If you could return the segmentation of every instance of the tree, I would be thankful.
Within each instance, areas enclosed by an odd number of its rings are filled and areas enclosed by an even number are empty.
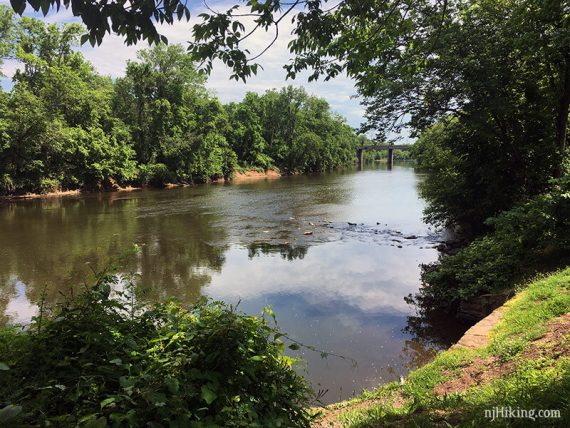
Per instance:
[[[189,20],[190,12],[186,5],[187,1],[179,0],[171,0],[156,2],[152,2],[137,0],[133,1],[119,0],[111,2],[101,1],[43,0],[10,0],[10,4],[16,13],[22,15],[28,5],[36,12],[41,11],[45,17],[52,7],[59,10],[62,5],[67,9],[71,8],[74,16],[79,16],[87,28],[88,32],[83,38],[82,43],[88,41],[93,45],[101,43],[104,36],[112,31],[123,36],[128,44],[132,44],[142,39],[154,43],[163,42],[167,40],[156,31],[156,23],[165,23],[172,24],[176,18]]]
[[[325,100],[307,94],[304,89],[288,86],[279,90],[270,90],[261,96],[251,93],[247,94],[242,102],[229,107],[231,127],[228,136],[231,147],[236,151],[239,160],[247,165],[262,167],[274,166],[286,173],[326,171],[353,161],[356,151],[356,136],[353,129],[346,125],[343,119],[330,111],[330,107]]]
[[[2,60],[7,57],[9,57],[12,52],[14,45],[13,39],[14,27],[14,16],[13,12],[9,9],[5,7],[0,7],[0,67],[2,64]]]
[[[201,182],[222,177],[230,177],[235,166],[235,154],[231,151],[225,138],[228,128],[228,120],[224,107],[216,100],[210,97],[204,85],[205,77],[196,71],[196,67],[190,55],[179,45],[167,46],[161,43],[151,49],[139,51],[138,61],[130,61],[127,66],[126,77],[117,81],[114,103],[114,113],[125,122],[131,124],[131,133],[139,163],[148,165],[147,180],[161,185],[168,181]]]
[[[1,114],[2,130],[0,149],[1,193],[54,191],[60,188],[100,187],[109,184],[109,176],[120,183],[133,179],[136,171],[132,158],[133,154],[124,125],[111,115],[112,80],[97,75],[92,67],[72,48],[77,45],[81,27],[75,24],[62,26],[47,25],[37,19],[21,18],[12,29],[15,57],[24,67],[14,75],[14,87],[10,93],[2,97],[4,109]]]
[[[240,103],[231,103],[227,107],[230,123],[228,137],[230,144],[240,161],[246,166],[260,167],[267,170],[274,162],[267,153],[267,142],[263,135],[263,127],[262,118],[265,113],[263,102],[263,98],[257,94],[252,92],[248,92]]]
[[[139,163],[157,162],[159,155],[160,146],[165,144],[165,139],[178,134],[184,134],[193,120],[191,108],[197,98],[207,94],[204,85],[204,77],[198,74],[190,57],[180,45],[169,46],[157,45],[151,50],[143,50],[138,53],[138,61],[129,61],[127,65],[126,76],[117,80],[114,104],[114,113],[125,122],[131,124],[132,135]]]

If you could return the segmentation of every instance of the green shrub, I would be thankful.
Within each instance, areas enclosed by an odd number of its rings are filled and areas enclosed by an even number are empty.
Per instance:
[[[0,195],[4,195],[13,193],[15,190],[15,185],[14,181],[10,175],[5,173],[1,175],[0,176]]]
[[[159,304],[150,308],[137,308],[127,304],[129,293],[120,293],[120,299],[108,298],[113,285],[111,277],[102,277],[96,285],[77,298],[62,305],[49,317],[43,312],[25,332],[17,332],[13,328],[0,331],[0,395],[0,425],[27,426],[72,426],[233,427],[310,426],[306,407],[310,392],[305,382],[292,368],[293,360],[283,355],[284,345],[277,330],[262,317],[246,316],[219,302],[201,302],[188,308],[172,303]]]
[[[454,255],[441,257],[437,264],[425,267],[422,277],[425,284],[419,296],[426,301],[446,302],[465,299],[487,293],[499,293],[513,288],[517,282],[534,275],[541,270],[554,268],[563,264],[570,251],[570,176],[553,182],[549,192],[535,197],[487,221],[487,225],[492,228],[492,232],[485,236],[474,241]]]
[[[51,178],[42,178],[40,179],[39,188],[39,192],[42,193],[48,193],[55,192],[61,189],[61,184],[59,180]]]
[[[169,170],[167,166],[161,163],[154,163],[156,164],[140,165],[140,181],[142,185],[149,185],[159,187],[163,187],[168,183],[174,181],[174,174]]]

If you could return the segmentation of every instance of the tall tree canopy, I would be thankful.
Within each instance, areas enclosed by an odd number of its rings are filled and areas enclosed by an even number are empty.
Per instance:
[[[0,17],[6,17],[6,30],[0,33],[0,46],[5,46],[5,53],[21,65],[13,77],[13,88],[8,92],[0,92],[0,194],[53,191],[58,189],[105,188],[126,185],[163,185],[170,182],[195,183],[231,177],[236,167],[279,168],[288,173],[326,170],[351,162],[355,155],[356,134],[341,118],[331,113],[328,104],[298,89],[288,88],[263,95],[248,94],[243,102],[225,106],[205,89],[205,75],[198,71],[192,56],[182,46],[159,44],[138,53],[138,59],[127,63],[125,76],[114,81],[98,74],[77,50],[83,28],[76,23],[59,26],[28,17],[14,20],[12,14],[0,7]],[[277,123],[289,123],[286,129],[277,127]]]
[[[294,38],[288,46],[295,57],[286,67],[291,78],[304,69],[313,70],[312,78],[331,78],[344,71],[355,78],[360,92],[367,98],[369,126],[381,131],[402,122],[402,117],[410,117],[412,125],[421,129],[442,115],[459,110],[475,98],[503,89],[502,82],[509,77],[497,69],[504,62],[510,62],[510,72],[518,75],[523,67],[526,71],[519,78],[530,80],[540,74],[538,81],[547,80],[540,88],[555,94],[551,99],[558,146],[565,148],[568,107],[570,100],[570,6],[566,0],[286,0],[238,0],[223,12],[206,4],[208,12],[199,14],[199,22],[193,26],[190,48],[194,59],[204,61],[206,70],[211,70],[213,59],[220,59],[234,70],[233,78],[245,78],[258,71],[257,55],[244,48],[247,39],[254,31],[273,31],[279,37],[279,27],[287,19],[294,22]],[[92,43],[99,42],[106,33],[113,31],[124,36],[128,44],[147,38],[151,43],[161,41],[156,23],[171,23],[177,19],[189,19],[190,9],[186,1],[127,1],[11,0],[14,10],[21,14],[27,5],[45,14],[53,7],[71,7],[74,14],[83,20]],[[486,76],[493,79],[479,92]]]
[[[226,10],[218,10],[214,4],[198,16],[188,48],[192,59],[210,71],[215,60],[220,60],[233,70],[232,77],[245,79],[259,69],[258,57],[266,51],[251,52],[246,49],[248,38],[257,30],[274,34],[266,48],[270,48],[287,19],[293,22],[293,40],[288,44],[293,58],[285,65],[289,78],[309,69],[311,79],[330,79],[344,72],[353,78],[366,107],[367,122],[362,130],[375,130],[381,139],[395,135],[405,126],[422,140],[421,167],[432,172],[423,192],[429,203],[428,217],[432,222],[449,226],[473,224],[473,230],[482,230],[485,219],[510,206],[518,199],[544,191],[550,178],[564,173],[570,94],[570,3],[566,0],[328,0],[247,0],[232,2]],[[86,23],[90,42],[96,43],[111,30],[123,35],[129,44],[145,37],[152,42],[160,40],[156,24],[189,18],[189,9],[201,7],[178,2],[72,2],[56,0],[12,0],[14,9],[21,14],[26,4],[47,14],[50,5],[70,7]],[[249,127],[233,138],[253,138],[257,147],[262,145],[260,130]],[[267,161],[236,146],[252,162],[262,164]],[[440,174],[441,166],[434,153],[445,156],[447,174]],[[293,125],[279,121],[283,134]],[[318,146],[314,137],[306,137],[307,145]],[[241,110],[243,118],[253,113]],[[271,153],[272,160],[282,155]],[[452,177],[452,184],[443,181]]]

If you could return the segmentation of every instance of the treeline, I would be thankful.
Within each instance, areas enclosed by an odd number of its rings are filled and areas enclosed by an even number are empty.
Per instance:
[[[22,66],[13,77],[13,86],[10,92],[0,92],[0,195],[30,192],[47,192],[63,189],[94,189],[130,185],[163,185],[170,182],[199,183],[232,176],[236,168],[276,168],[285,173],[308,172],[328,170],[353,161],[358,138],[342,117],[332,112],[326,101],[307,94],[304,90],[291,87],[268,91],[263,95],[248,93],[242,102],[224,105],[206,89],[204,76],[197,71],[193,62],[181,45],[159,45],[139,52],[137,61],[128,61],[125,77],[115,80],[98,74],[92,65],[75,48],[84,29],[75,23],[61,27],[25,17],[15,21],[10,10],[0,10],[0,45],[2,56],[17,59]]]
[[[567,139],[570,84],[570,25],[560,2],[534,2],[527,0],[508,2],[476,0],[452,2],[446,18],[447,22],[436,34],[446,43],[433,44],[428,70],[429,79],[419,72],[413,76],[426,97],[413,119],[419,138],[412,151],[418,165],[426,174],[419,191],[427,201],[426,219],[432,224],[455,230],[463,241],[463,248],[427,267],[423,275],[425,285],[419,297],[425,302],[455,305],[481,295],[507,293],[539,272],[566,266],[570,250],[570,187]]]

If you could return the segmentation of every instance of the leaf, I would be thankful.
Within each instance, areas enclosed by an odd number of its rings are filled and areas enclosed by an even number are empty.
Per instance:
[[[0,422],[6,422],[16,417],[22,411],[22,407],[17,405],[13,405],[9,404],[0,410]]]
[[[50,5],[50,0],[42,0],[41,5],[41,9],[44,16],[45,16],[48,14],[51,4]]]
[[[203,385],[201,389],[201,396],[208,405],[212,403],[217,398],[217,394],[211,389],[206,385]]]
[[[1,363],[0,361],[0,370],[6,371],[10,369],[8,365],[4,363]]]
[[[99,417],[101,418],[91,420],[84,425],[85,428],[106,428],[107,426],[107,421],[105,417]]]
[[[299,350],[300,348],[299,344],[293,343],[287,347],[292,350]]]
[[[24,0],[10,0],[10,3],[13,9],[17,14],[21,15],[24,11],[26,7],[26,1]]]
[[[126,388],[132,388],[136,383],[137,379],[138,378],[134,377],[123,376],[119,378],[119,380],[121,387]]]
[[[179,390],[179,383],[177,379],[176,378],[168,377],[169,378],[165,379],[165,383],[172,394],[176,394]]]
[[[115,397],[111,397],[106,399],[102,401],[101,401],[100,405],[101,409],[102,409],[107,406],[115,402],[116,401]]]

